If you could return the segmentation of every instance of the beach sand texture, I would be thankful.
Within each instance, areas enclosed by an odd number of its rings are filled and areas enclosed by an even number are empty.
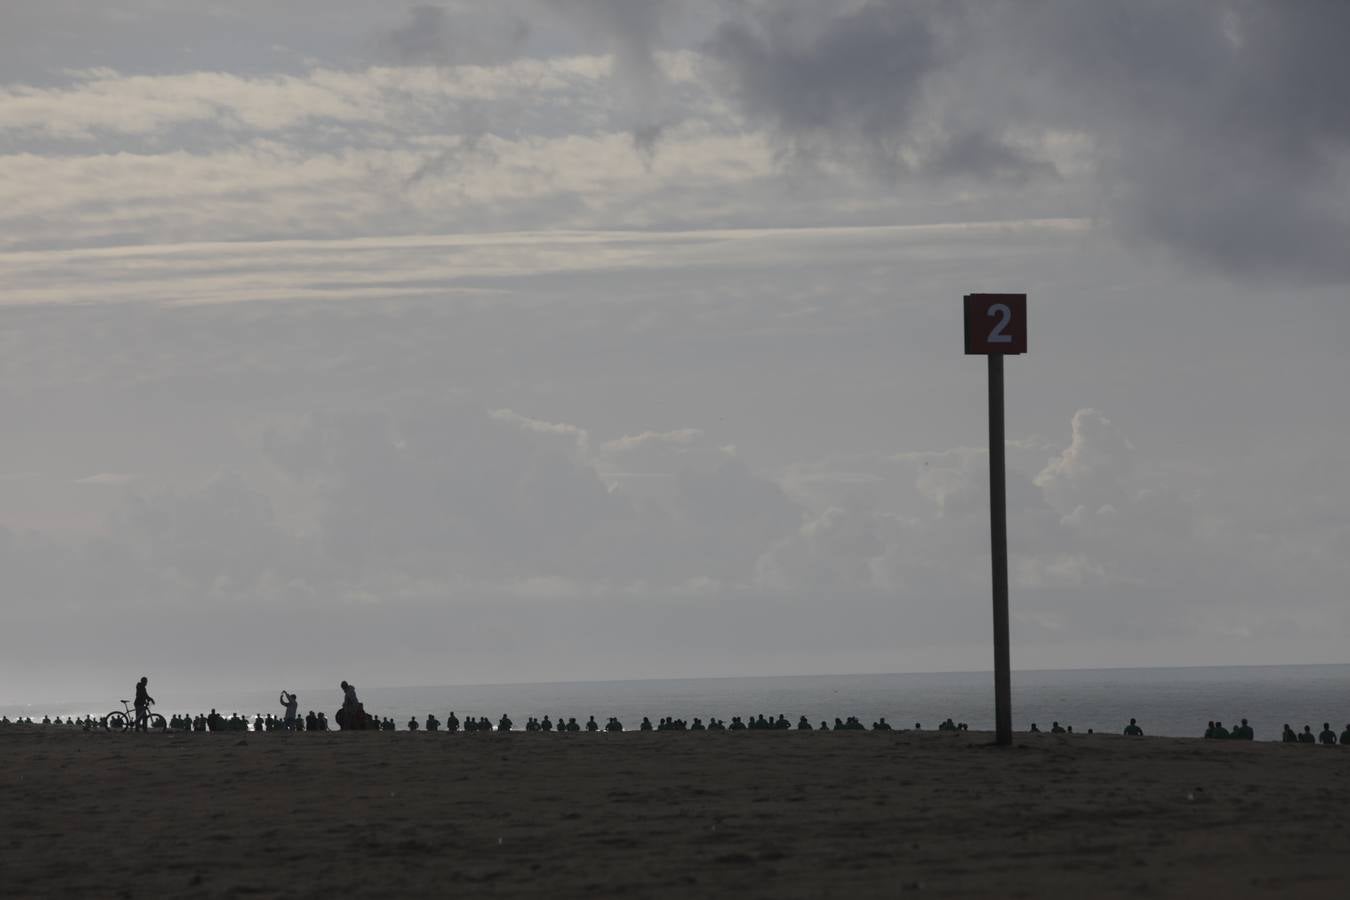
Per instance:
[[[1350,749],[1108,736],[1017,735],[1014,749],[994,749],[987,734],[799,732],[451,735],[418,733],[134,735],[35,727],[0,729],[0,896],[113,897],[288,895],[559,897],[867,897],[940,896],[1350,897]]]

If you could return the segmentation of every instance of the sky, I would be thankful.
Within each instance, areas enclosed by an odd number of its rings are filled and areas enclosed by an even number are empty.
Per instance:
[[[1029,294],[1029,353],[1006,364],[1012,651],[1014,668],[1345,662],[1350,635],[1350,484],[1342,461],[1350,426],[1350,104],[1349,4],[1339,2],[632,0],[462,0],[424,5],[318,0],[0,0],[0,655],[0,704],[111,696],[143,674],[180,689],[479,683],[760,674],[975,670],[991,668],[985,361],[962,354],[961,296],[980,290]]]

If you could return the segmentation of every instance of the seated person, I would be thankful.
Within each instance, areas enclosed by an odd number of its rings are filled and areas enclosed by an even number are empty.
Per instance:
[[[1040,730],[1035,722],[1032,722],[1028,733],[1041,733]]]
[[[1305,724],[1303,732],[1298,735],[1298,742],[1302,744],[1316,744],[1316,738],[1311,731],[1310,725]]]
[[[1324,723],[1323,729],[1320,733],[1318,739],[1320,744],[1327,745],[1335,745],[1337,742],[1337,736],[1328,723]]]
[[[809,731],[813,730],[812,726],[804,715],[799,718],[797,725],[797,730]]]
[[[606,732],[623,732],[623,727],[620,721],[615,717],[609,717],[605,727]]]
[[[1123,732],[1124,736],[1143,736],[1143,732],[1142,727],[1138,726],[1135,718],[1131,718],[1128,725],[1125,728]]]
[[[893,731],[892,727],[887,723],[885,717],[883,716],[871,727],[875,731]]]
[[[439,720],[432,714],[427,714],[425,725],[425,730],[429,732],[439,732],[440,724]]]
[[[314,711],[310,709],[305,716],[306,730],[309,731],[313,731],[317,730],[317,717]]]
[[[747,726],[746,725],[739,716],[733,716],[729,729],[733,731],[740,730],[746,730]]]
[[[420,726],[415,716],[411,717],[408,723],[407,730],[411,732],[414,732],[418,730]]]
[[[690,727],[689,731],[705,731],[706,729],[700,717],[695,717]]]
[[[1229,739],[1231,736],[1229,731],[1222,725],[1221,721],[1216,720],[1214,724],[1213,735],[1214,739]]]
[[[1299,738],[1287,722],[1283,725],[1282,738],[1281,737],[1282,743],[1297,743]]]
[[[599,725],[596,721],[593,715],[590,715],[584,729],[589,733],[598,732],[599,730]]]
[[[1065,733],[1065,728],[1061,726],[1058,721],[1053,721],[1051,731],[1052,734],[1061,734]]]
[[[1341,734],[1339,738],[1339,743],[1342,745],[1350,745],[1350,723],[1347,723],[1345,729]]]
[[[580,732],[581,728],[574,717],[569,717],[567,725],[567,732]]]
[[[1243,718],[1240,723],[1240,725],[1235,727],[1232,732],[1232,738],[1242,740],[1254,740],[1254,730],[1249,724],[1247,719]]]
[[[500,719],[498,725],[498,732],[510,732],[513,727],[513,722],[508,715],[503,714]]]
[[[325,731],[329,730],[326,714],[321,710],[317,715],[317,730],[321,731]]]

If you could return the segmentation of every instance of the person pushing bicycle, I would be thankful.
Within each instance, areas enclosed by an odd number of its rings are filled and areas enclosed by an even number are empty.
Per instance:
[[[136,686],[134,705],[135,709],[135,730],[147,731],[148,707],[155,704],[155,700],[149,696],[147,688],[148,680],[147,676],[142,676]]]

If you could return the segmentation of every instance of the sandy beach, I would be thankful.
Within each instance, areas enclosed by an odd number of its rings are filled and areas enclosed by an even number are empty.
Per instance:
[[[995,749],[985,734],[894,733],[354,734],[108,734],[35,727],[0,729],[0,893],[7,897],[80,896],[390,895],[577,897],[839,897],[954,896],[1334,897],[1350,894],[1350,749],[1106,736],[1018,735],[1014,749]]]

